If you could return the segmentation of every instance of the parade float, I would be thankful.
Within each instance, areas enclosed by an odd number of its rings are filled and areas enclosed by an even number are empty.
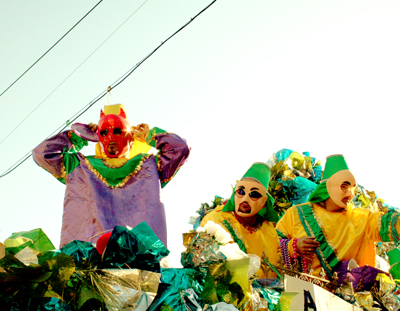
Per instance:
[[[94,243],[74,240],[57,250],[42,229],[13,233],[0,248],[0,265],[3,270],[0,274],[0,302],[3,310],[207,310],[386,310],[396,311],[400,309],[400,289],[397,283],[400,278],[400,250],[392,243],[377,243],[377,267],[364,266],[360,267],[353,261],[348,261],[331,279],[323,273],[316,277],[311,271],[304,271],[301,262],[295,262],[289,270],[282,259],[277,265],[272,264],[267,256],[258,256],[244,252],[240,244],[221,226],[212,222],[199,226],[205,215],[227,201],[219,196],[210,203],[203,203],[197,211],[198,216],[191,219],[193,230],[183,234],[183,243],[186,249],[181,256],[182,268],[166,267],[163,259],[170,253],[151,228],[144,221],[132,229],[118,226],[102,236]],[[274,209],[281,217],[290,206],[306,202],[321,180],[322,166],[306,153],[302,154],[285,149],[274,154],[267,164],[272,168],[268,191],[274,198]],[[359,185],[352,202],[353,208],[360,208],[380,210],[383,214],[395,209],[378,198],[375,193]],[[261,268],[273,271],[277,278],[258,278],[255,273]]]

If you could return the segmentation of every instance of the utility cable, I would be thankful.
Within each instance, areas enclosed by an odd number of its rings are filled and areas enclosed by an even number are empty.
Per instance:
[[[100,0],[97,4],[82,17],[76,24],[72,27],[55,43],[38,59],[23,73],[10,85],[0,94],[0,97],[4,94],[19,80],[33,67],[48,53],[64,38],[84,19],[104,0]]]
[[[186,27],[195,19],[215,3],[218,0],[214,0],[209,4],[196,15],[192,18],[185,24],[165,40],[160,43],[154,50],[145,57],[133,67],[118,79],[110,86],[96,97],[72,117],[64,124],[62,125],[50,135],[47,138],[51,137],[61,132],[73,122],[82,115],[114,88],[121,84],[125,80],[143,63],[151,56],[163,45],[178,33]],[[12,166],[1,175],[0,174],[0,178],[4,177],[13,171],[29,158],[32,154],[32,151],[28,153]]]
[[[86,61],[103,45],[134,15],[139,9],[141,9],[144,4],[150,0],[145,0],[125,21],[104,40],[101,44],[74,69],[57,87],[44,99],[19,123],[1,142],[0,140],[0,145],[23,123],[45,102],[51,95],[69,79]]]

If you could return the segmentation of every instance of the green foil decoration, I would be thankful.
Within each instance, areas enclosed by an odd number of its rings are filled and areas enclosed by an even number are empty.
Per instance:
[[[163,310],[186,311],[186,306],[181,296],[181,292],[190,288],[193,289],[194,293],[198,296],[203,292],[203,288],[206,272],[202,272],[198,270],[186,268],[182,269],[166,268],[162,270],[162,277],[165,284],[163,284],[164,290],[153,302],[153,304],[149,307],[148,311]]]
[[[40,252],[56,249],[52,243],[45,233],[39,228],[28,231],[23,231],[14,233],[4,241],[6,253],[10,252],[16,254],[21,250],[28,246]]]

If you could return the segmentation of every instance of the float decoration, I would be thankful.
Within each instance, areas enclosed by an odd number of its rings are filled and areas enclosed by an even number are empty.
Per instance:
[[[268,191],[273,197],[275,199],[274,208],[278,215],[282,216],[287,209],[293,205],[300,204],[307,202],[309,196],[320,182],[322,174],[322,168],[320,161],[316,162],[316,159],[310,156],[308,152],[299,153],[289,149],[281,149],[281,150],[273,154],[266,164],[271,168],[271,179],[269,184]]]
[[[0,304],[7,310],[20,311],[35,310],[87,310],[95,306],[105,308],[109,310],[120,310],[130,305],[132,310],[139,306],[146,309],[150,306],[152,300],[157,294],[161,276],[159,260],[169,252],[147,224],[143,222],[131,230],[123,227],[115,227],[102,258],[93,244],[81,241],[72,241],[59,250],[50,250],[49,247],[36,255],[36,263],[25,263],[17,258],[19,253],[23,252],[25,248],[15,255],[7,248],[5,257],[0,260],[0,265],[6,272],[0,274]],[[132,245],[136,245],[136,252],[132,255]],[[32,239],[34,245],[38,242]]]

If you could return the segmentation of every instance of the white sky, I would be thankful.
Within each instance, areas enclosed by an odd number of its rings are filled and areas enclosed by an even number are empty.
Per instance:
[[[267,161],[273,152],[286,148],[301,152],[306,151],[324,163],[327,155],[342,152],[360,184],[375,192],[389,204],[399,206],[396,157],[399,153],[398,122],[400,51],[400,2],[396,0],[328,1],[304,0],[219,0],[160,49],[124,82],[111,93],[110,103],[125,103],[131,124],[146,123],[178,134],[186,139],[192,150],[189,160],[174,179],[161,193],[167,215],[169,248],[176,263],[183,249],[181,234],[191,228],[186,223],[202,202],[209,202],[217,195],[228,197],[234,184],[254,161]],[[62,85],[58,87],[109,35],[145,1],[105,1],[0,99],[0,142],[47,97],[37,110],[9,137],[0,146],[0,174],[7,169],[115,81],[208,4],[212,0],[149,0]],[[99,1],[58,1],[0,0],[0,93],[5,89]],[[42,228],[57,247],[59,243],[64,192],[65,186],[29,160],[0,181],[0,241],[4,241],[13,232]],[[98,122],[100,109],[108,102],[105,97],[76,121],[84,123]],[[84,155],[94,154],[92,146],[83,150]]]

